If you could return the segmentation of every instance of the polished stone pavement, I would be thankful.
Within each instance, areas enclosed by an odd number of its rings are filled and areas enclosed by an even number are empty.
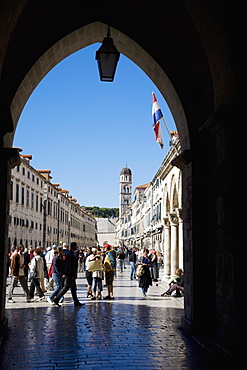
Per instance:
[[[9,321],[9,332],[1,344],[0,365],[3,370],[16,370],[24,369],[28,370],[81,369],[177,369],[213,369],[212,360],[207,352],[191,337],[180,328],[180,320],[183,313],[183,298],[164,298],[160,296],[166,286],[163,282],[149,288],[147,297],[143,298],[137,281],[129,279],[129,266],[122,273],[118,275],[114,282],[114,293],[115,299],[111,301],[101,300],[93,301],[86,298],[86,282],[84,274],[80,273],[77,280],[78,296],[81,302],[86,303],[82,308],[74,307],[70,292],[66,294],[64,303],[62,307],[50,306],[48,302],[26,303],[22,288],[16,287],[13,298],[17,303],[6,303],[6,315]],[[106,296],[106,286],[102,295]]]

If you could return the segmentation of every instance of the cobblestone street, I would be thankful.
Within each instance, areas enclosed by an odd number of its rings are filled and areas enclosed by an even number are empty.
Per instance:
[[[84,274],[80,274],[77,283],[79,300],[87,305],[75,308],[69,291],[66,295],[63,307],[50,306],[47,301],[36,303],[26,303],[22,288],[16,287],[13,298],[17,303],[6,303],[6,315],[9,321],[9,331],[1,346],[0,362],[3,370],[16,369],[36,370],[73,369],[174,369],[206,369],[211,368],[207,352],[192,338],[180,329],[180,319],[183,313],[183,298],[164,298],[160,296],[165,287],[164,283],[150,287],[147,297],[143,298],[137,281],[129,279],[129,266],[123,273],[118,275],[114,282],[114,293],[115,299],[111,301],[102,300],[93,301],[86,298],[86,281]],[[106,296],[106,286],[102,295]]]

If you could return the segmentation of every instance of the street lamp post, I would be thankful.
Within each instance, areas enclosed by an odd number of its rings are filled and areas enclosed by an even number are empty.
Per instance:
[[[47,188],[45,188],[44,191],[44,203],[42,204],[43,212],[43,241],[42,239],[43,250],[46,250],[46,238],[47,222],[47,200],[48,202]]]
[[[68,245],[70,245],[71,228],[71,209],[70,204],[69,202],[69,206],[68,219]]]
[[[59,242],[60,226],[60,204],[61,196],[62,195],[58,194],[58,212],[57,227],[57,246],[59,246]]]

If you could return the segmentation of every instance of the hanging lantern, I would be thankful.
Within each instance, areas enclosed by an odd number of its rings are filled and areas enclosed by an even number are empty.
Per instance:
[[[101,46],[97,52],[96,50],[96,59],[98,63],[99,72],[100,76],[100,80],[103,81],[113,82],[114,77],[117,65],[120,55],[120,54],[114,45],[113,39],[111,37],[110,33],[110,29],[108,26],[107,35],[104,39]]]

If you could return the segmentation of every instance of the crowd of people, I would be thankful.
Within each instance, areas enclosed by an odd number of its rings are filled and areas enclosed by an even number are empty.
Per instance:
[[[114,248],[109,243],[102,247],[78,248],[77,243],[73,242],[70,247],[65,243],[61,246],[53,245],[44,252],[40,246],[34,249],[31,245],[27,251],[23,246],[17,247],[12,247],[11,251],[8,256],[8,274],[12,275],[12,279],[8,291],[8,302],[15,303],[13,296],[13,292],[19,281],[26,297],[27,302],[37,302],[47,300],[49,304],[59,306],[63,303],[65,293],[70,290],[75,306],[80,307],[85,305],[78,300],[77,293],[76,281],[78,273],[84,273],[87,281],[87,298],[94,300],[99,299],[114,300],[113,287],[114,276],[122,273],[126,267],[126,263],[130,264],[130,272],[129,279],[133,280],[137,279],[143,295],[145,298],[149,288],[154,281],[157,284],[159,276],[159,270],[163,263],[163,255],[153,250],[151,252],[147,249],[139,249],[134,247],[130,250],[124,247]],[[168,288],[161,296],[170,296],[175,291],[175,296],[179,296],[184,292],[183,271],[178,269],[175,276],[169,281]],[[107,289],[107,294],[103,299],[102,294],[104,282]],[[38,297],[35,299],[35,290]],[[45,293],[50,295],[46,298]]]

